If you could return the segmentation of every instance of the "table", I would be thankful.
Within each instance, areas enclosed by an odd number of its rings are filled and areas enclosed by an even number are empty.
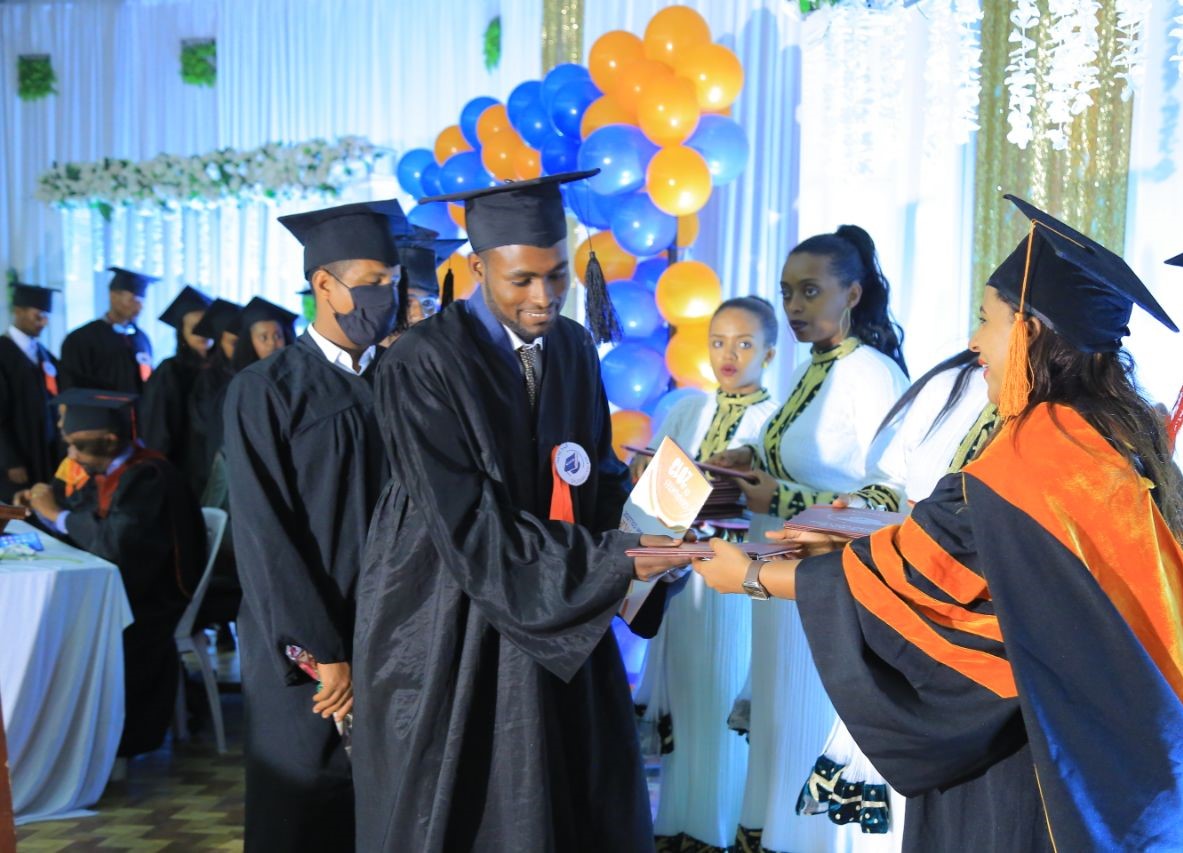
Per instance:
[[[9,757],[16,823],[76,816],[98,800],[112,771],[124,721],[123,630],[133,619],[119,572],[113,564],[42,534],[43,551],[31,558],[0,558],[0,691]],[[35,530],[25,522],[11,522],[4,533],[23,533]]]

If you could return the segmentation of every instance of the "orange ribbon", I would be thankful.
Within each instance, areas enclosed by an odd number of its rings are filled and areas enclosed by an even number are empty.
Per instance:
[[[557,455],[559,447],[552,448],[551,459],[552,477],[553,481],[551,502],[549,516],[551,520],[564,521],[574,524],[576,520],[573,505],[570,486],[559,474],[557,466]]]

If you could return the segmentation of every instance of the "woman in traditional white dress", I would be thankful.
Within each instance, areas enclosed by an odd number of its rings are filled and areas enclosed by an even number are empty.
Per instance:
[[[928,497],[941,476],[961,469],[985,443],[997,422],[997,408],[989,403],[978,355],[968,350],[938,364],[913,384],[887,415],[869,451],[867,485],[837,501],[836,505],[881,509],[913,504]],[[891,788],[857,746],[843,722],[837,720],[805,783],[797,805],[797,813],[827,815],[837,836],[839,850],[854,853],[889,853],[902,849],[905,799]]]
[[[732,467],[755,467],[761,482],[743,486],[753,516],[750,538],[761,542],[765,531],[782,528],[785,520],[816,504],[829,505],[840,495],[859,489],[866,481],[866,456],[881,422],[908,385],[901,347],[902,334],[888,311],[889,285],[882,274],[872,239],[863,229],[846,224],[832,234],[817,235],[802,242],[789,254],[780,277],[784,310],[797,341],[811,344],[811,358],[793,371],[790,397],[765,426],[756,447],[723,452],[714,461]],[[753,601],[750,715],[750,753],[743,803],[735,843],[739,850],[786,853],[835,850],[838,837],[829,823],[794,813],[799,792],[836,717],[812,661],[794,601]]]
[[[746,676],[750,652],[750,604],[714,593],[693,573],[670,601],[660,629],[648,646],[637,699],[647,704],[646,716],[662,720],[663,750],[655,831],[658,853],[722,851],[730,845],[738,818],[749,750],[745,739],[725,727],[732,702]],[[779,322],[772,305],[759,297],[741,297],[725,301],[713,315],[709,329],[710,363],[719,387],[713,398],[704,394],[683,400],[671,410],[652,442],[655,447],[666,435],[701,461],[726,449],[756,442],[762,425],[778,406],[762,386],[762,373],[774,356]],[[637,477],[647,460],[642,456],[632,466]]]

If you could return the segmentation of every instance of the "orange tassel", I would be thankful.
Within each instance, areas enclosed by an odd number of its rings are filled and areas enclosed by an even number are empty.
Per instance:
[[[1033,382],[1033,375],[1029,355],[1029,333],[1025,315],[1026,298],[1036,223],[1032,220],[1030,228],[1018,310],[1009,337],[1007,362],[998,405],[999,416],[1005,421],[1023,414],[1028,405]]]

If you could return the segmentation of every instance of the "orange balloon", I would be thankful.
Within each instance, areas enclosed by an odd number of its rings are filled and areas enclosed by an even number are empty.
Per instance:
[[[728,105],[726,108],[719,110],[704,110],[703,115],[717,115],[725,117],[732,117],[733,111],[732,106]]]
[[[650,140],[660,146],[679,145],[687,140],[697,127],[701,113],[694,86],[690,81],[674,77],[647,86],[639,99],[637,113],[639,126]]]
[[[513,128],[492,133],[489,138],[483,142],[481,150],[481,160],[486,170],[494,177],[500,180],[513,180],[517,178],[516,157],[519,150],[525,144]]]
[[[680,261],[669,266],[658,279],[655,296],[656,305],[663,318],[672,325],[679,326],[684,323],[707,323],[722,301],[722,291],[720,281],[714,270],[704,263],[697,261]],[[704,344],[703,353],[707,352]]]
[[[541,177],[541,164],[539,152],[523,143],[515,153],[514,160],[517,180],[527,180]]]
[[[700,14],[686,6],[670,6],[655,14],[646,27],[643,42],[645,55],[648,59],[659,60],[673,68],[679,58],[695,50],[700,46],[711,42],[710,26]]]
[[[679,324],[667,345],[665,355],[667,368],[679,387],[694,387],[710,390],[717,386],[717,382],[711,366],[709,352],[709,322]]]
[[[497,103],[489,106],[481,113],[477,121],[476,130],[478,138],[484,147],[495,133],[512,128],[509,121],[506,108],[503,104]]]
[[[462,204],[448,203],[448,212],[453,221],[462,229],[466,229],[466,219],[465,206]]]
[[[453,125],[445,128],[437,137],[434,147],[434,153],[437,163],[442,166],[447,160],[455,154],[473,150],[471,146],[464,137],[458,125]]]
[[[454,299],[466,299],[476,290],[477,283],[468,265],[468,256],[456,252],[437,268],[437,279],[442,292],[446,274],[450,268],[453,274]]]
[[[657,60],[639,59],[629,64],[612,92],[617,102],[627,114],[636,114],[641,96],[647,89],[673,77],[672,69]]]
[[[633,125],[635,121],[635,116],[623,108],[617,99],[610,95],[605,95],[592,102],[585,111],[581,123],[581,136],[585,139],[594,131],[604,126],[615,124]]]
[[[624,449],[625,445],[645,447],[652,437],[652,429],[650,417],[643,412],[634,410],[619,410],[610,416],[612,432],[612,442],[615,453],[622,462],[627,460],[632,456],[631,452]]]
[[[678,218],[676,245],[680,248],[686,248],[692,245],[696,240],[698,236],[700,228],[699,218],[697,214],[689,214]]]
[[[743,67],[735,53],[723,45],[711,44],[700,46],[680,57],[675,69],[678,76],[694,82],[698,103],[703,110],[721,111],[730,107],[740,93],[744,80]]]
[[[665,213],[676,216],[682,216],[698,212],[706,203],[712,191],[710,170],[704,158],[698,152],[683,146],[670,146],[662,149],[655,154],[649,164],[646,175],[646,187],[653,204]]]
[[[587,65],[593,81],[601,91],[608,92],[615,87],[625,66],[644,56],[644,47],[641,39],[632,33],[620,30],[614,30],[601,35],[593,44],[589,52]]]
[[[613,234],[609,231],[602,231],[590,236],[579,245],[575,254],[575,273],[582,283],[591,251],[594,247],[596,256],[603,270],[605,281],[609,282],[630,279],[636,269],[637,259],[619,246]]]

